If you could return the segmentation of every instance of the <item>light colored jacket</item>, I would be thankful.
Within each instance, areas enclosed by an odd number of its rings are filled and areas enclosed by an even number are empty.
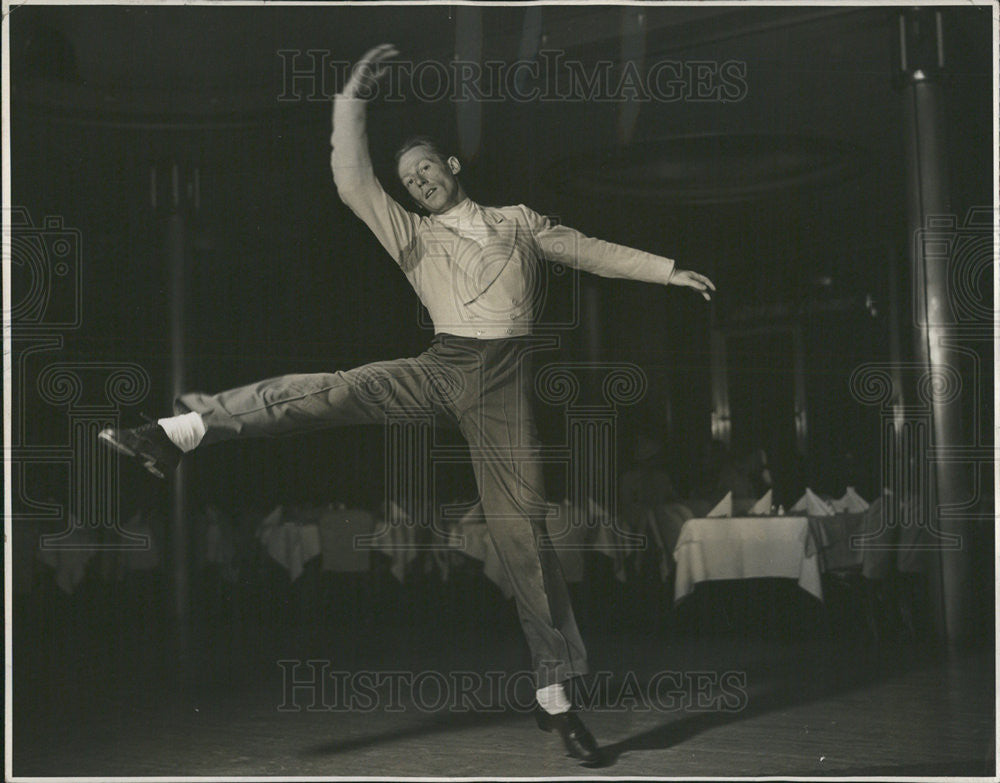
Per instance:
[[[544,296],[547,278],[539,264],[542,259],[603,276],[667,284],[675,268],[674,260],[589,237],[569,227],[556,224],[525,206],[485,207],[467,199],[449,211],[451,221],[409,212],[387,194],[375,176],[369,153],[365,124],[365,101],[339,96],[335,99],[331,162],[334,179],[341,199],[371,230],[400,267],[429,313],[436,331],[488,340],[529,334]]]

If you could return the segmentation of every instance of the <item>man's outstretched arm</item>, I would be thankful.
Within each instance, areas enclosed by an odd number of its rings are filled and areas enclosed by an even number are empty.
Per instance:
[[[359,60],[343,90],[334,100],[331,164],[334,181],[341,199],[372,231],[383,246],[397,262],[402,264],[415,239],[418,217],[403,208],[385,192],[375,175],[369,151],[366,129],[367,105],[386,69],[385,62],[399,53],[391,44],[384,44],[370,50]]]
[[[693,288],[701,293],[706,300],[710,300],[714,285],[706,276],[687,270],[678,269],[672,259],[587,236],[577,230],[556,224],[526,207],[522,207],[545,259],[605,277],[621,278],[664,285],[675,285]]]

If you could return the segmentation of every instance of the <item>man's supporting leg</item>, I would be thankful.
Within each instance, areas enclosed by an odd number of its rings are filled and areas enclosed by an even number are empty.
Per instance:
[[[531,652],[541,710],[535,716],[541,729],[558,732],[568,754],[583,761],[586,766],[603,766],[605,756],[577,713],[571,710],[562,682],[587,672],[586,654],[572,610],[568,590],[554,549],[540,546],[546,511],[538,440],[528,398],[521,383],[512,381],[484,395],[481,405],[460,417],[460,426],[470,446],[488,531],[513,590],[519,617]]]
[[[508,383],[484,396],[480,407],[468,411],[461,417],[460,427],[470,446],[488,530],[502,565],[512,585],[518,613],[531,652],[539,689],[587,672],[586,655],[571,606],[568,592],[555,551],[540,546],[540,538],[544,531],[546,504],[538,439],[527,398],[516,383]]]

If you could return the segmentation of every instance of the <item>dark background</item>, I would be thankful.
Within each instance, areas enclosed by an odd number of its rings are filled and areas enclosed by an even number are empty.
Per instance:
[[[325,572],[315,557],[294,582],[253,536],[261,517],[280,502],[294,519],[333,500],[374,509],[384,496],[385,434],[379,427],[352,427],[281,440],[232,442],[192,453],[182,474],[188,502],[177,506],[172,485],[97,447],[97,428],[117,417],[127,426],[171,411],[170,171],[199,172],[199,205],[184,220],[186,388],[214,391],[281,373],[325,371],[420,353],[432,338],[416,295],[366,227],[338,199],[329,170],[330,99],[337,87],[286,82],[279,52],[316,50],[344,63],[389,40],[410,60],[449,62],[458,48],[467,55],[476,16],[468,7],[35,6],[28,2],[10,9],[13,364],[12,486],[14,520],[13,683],[19,775],[310,774],[557,772],[534,730],[442,715],[411,724],[394,715],[298,716],[276,712],[282,687],[275,661],[329,659],[338,670],[515,670],[529,663],[515,610],[474,560],[452,551],[452,573],[444,580],[417,558],[401,584],[378,552],[365,573]],[[794,503],[805,485],[838,498],[849,483],[871,501],[882,487],[884,409],[860,402],[850,378],[864,363],[916,362],[904,139],[908,104],[896,80],[899,7],[600,6],[594,5],[479,8],[483,59],[516,60],[527,30],[588,74],[607,61],[619,73],[625,33],[643,20],[647,60],[742,67],[744,90],[733,100],[642,102],[631,134],[621,132],[622,102],[569,99],[483,103],[480,144],[459,144],[460,103],[407,98],[370,106],[369,136],[378,174],[397,195],[392,149],[413,132],[435,134],[462,154],[466,191],[483,205],[524,203],[588,234],[665,255],[712,278],[719,289],[711,305],[689,290],[552,272],[541,321],[572,323],[546,361],[632,362],[648,376],[646,397],[618,411],[618,470],[629,468],[640,434],[652,438],[681,498],[714,492],[705,463],[713,433],[712,337],[723,341],[733,451],[763,447],[771,458],[777,503]],[[994,527],[993,454],[993,253],[991,230],[976,229],[961,258],[947,258],[964,326],[959,331],[963,442],[981,463],[967,527],[968,579],[947,594],[963,593],[980,654],[938,666],[926,640],[942,638],[941,562],[927,574],[898,568],[883,580],[825,572],[821,603],[787,579],[704,583],[679,605],[648,551],[619,583],[610,558],[587,551],[584,578],[569,587],[595,672],[745,672],[754,690],[748,711],[682,714],[668,724],[630,708],[627,728],[614,713],[595,714],[594,733],[633,757],[616,774],[705,774],[711,757],[723,777],[735,774],[994,774]],[[971,209],[994,204],[991,7],[942,7],[946,65],[940,81],[950,219],[961,228]],[[108,496],[120,521],[148,509],[159,567],[115,569],[119,552],[97,551],[71,594],[39,560],[38,532],[64,532],[73,509],[84,526],[100,527]],[[231,564],[203,562],[204,507],[211,501],[236,522]],[[139,368],[150,389],[133,405],[109,404],[108,381],[125,365]],[[565,445],[565,408],[541,404],[538,424],[547,445]],[[441,470],[439,498],[475,493],[468,464]],[[804,385],[806,448],[797,454],[795,378]],[[554,469],[547,487],[560,500],[566,477]],[[746,720],[741,740],[713,730]],[[581,373],[586,399],[600,395],[591,376]],[[795,368],[795,335],[801,336],[801,372]]]
[[[647,8],[647,59],[745,63],[746,93],[737,100],[643,102],[629,143],[617,132],[621,103],[574,100],[484,103],[481,145],[467,154],[462,178],[471,197],[485,204],[525,203],[591,235],[661,253],[712,277],[719,291],[711,306],[687,290],[581,276],[579,283],[597,297],[599,360],[636,362],[651,379],[645,400],[621,412],[622,460],[636,432],[644,431],[665,445],[665,461],[682,493],[694,486],[710,434],[709,329],[726,332],[734,451],[763,445],[788,503],[804,483],[838,496],[849,482],[869,497],[879,489],[879,409],[858,404],[849,392],[850,373],[861,363],[889,358],[889,270],[898,275],[902,356],[912,353],[901,95],[893,83],[895,11],[885,8]],[[15,405],[25,412],[22,445],[66,442],[67,410],[40,398],[33,380],[51,360],[137,362],[153,379],[149,397],[123,420],[169,410],[169,304],[164,215],[150,206],[150,168],[170,165],[200,169],[200,209],[189,219],[186,303],[187,387],[213,391],[280,373],[326,370],[418,353],[431,337],[409,285],[364,226],[338,200],[328,168],[329,100],[278,100],[288,90],[278,50],[323,50],[334,60],[351,61],[376,42],[392,40],[409,60],[450,59],[455,49],[455,7],[339,8],[21,7],[11,18],[13,206],[25,207],[37,228],[48,215],[79,231],[81,323],[73,329],[53,329],[62,345],[17,358],[26,383]],[[190,489],[195,502],[347,501],[371,505],[381,497],[383,433],[377,428],[349,428],[280,442],[227,444],[193,456]],[[945,118],[952,210],[960,222],[970,207],[992,204],[989,8],[946,8]],[[603,59],[619,62],[626,8],[578,7],[483,8],[483,58],[513,61],[528,18],[541,25],[543,44],[590,68]],[[370,141],[383,181],[395,185],[390,152],[414,131],[456,140],[456,103],[410,97],[402,103],[375,102],[370,111]],[[803,329],[809,431],[807,454],[794,457],[792,325]],[[63,494],[66,480],[56,469],[27,468],[21,498]],[[166,497],[164,485],[122,471],[123,507]],[[576,313],[575,285],[552,278],[546,313],[553,318]],[[588,360],[587,324],[561,333],[559,360]],[[562,411],[543,409],[540,426],[549,443],[562,441]],[[992,365],[988,341],[979,341],[983,401],[991,394]],[[14,254],[14,302],[31,282],[31,271]],[[991,407],[968,425],[990,439]],[[992,281],[981,273],[972,293],[987,303]]]

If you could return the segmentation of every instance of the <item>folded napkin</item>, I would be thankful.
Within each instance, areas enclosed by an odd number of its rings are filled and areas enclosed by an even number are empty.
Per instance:
[[[863,512],[868,509],[869,505],[855,490],[852,486],[848,486],[844,496],[841,498],[831,501],[830,505],[836,512],[859,513]]]
[[[807,488],[804,495],[792,506],[791,511],[796,512],[804,512],[809,516],[829,516],[835,513],[833,509],[829,504],[814,493],[811,489]]]
[[[769,489],[748,511],[748,515],[768,515],[771,513],[772,503],[772,490]]]
[[[404,582],[409,565],[416,560],[418,553],[416,546],[416,531],[415,524],[410,515],[391,499],[383,509],[383,519],[386,524],[381,526],[381,533],[377,538],[376,548],[391,558],[390,572],[400,583]]]
[[[279,524],[282,520],[284,510],[282,505],[278,505],[260,522],[257,531],[258,537],[261,537],[264,530],[269,527]]]
[[[258,535],[269,556],[289,572],[290,580],[294,582],[303,574],[305,563],[321,554],[321,549],[318,528],[314,525],[301,525],[291,522],[286,522],[279,524],[273,524],[261,529]]]
[[[706,517],[712,518],[717,517],[731,517],[733,510],[733,498],[731,490],[725,496],[715,507],[706,514]]]
[[[67,594],[72,594],[85,576],[88,562],[94,556],[98,542],[91,528],[83,526],[74,515],[69,514],[69,531],[53,536],[56,541],[48,541],[43,537],[39,542],[39,548],[36,553],[39,560],[45,565],[55,570],[55,580],[58,587]]]

